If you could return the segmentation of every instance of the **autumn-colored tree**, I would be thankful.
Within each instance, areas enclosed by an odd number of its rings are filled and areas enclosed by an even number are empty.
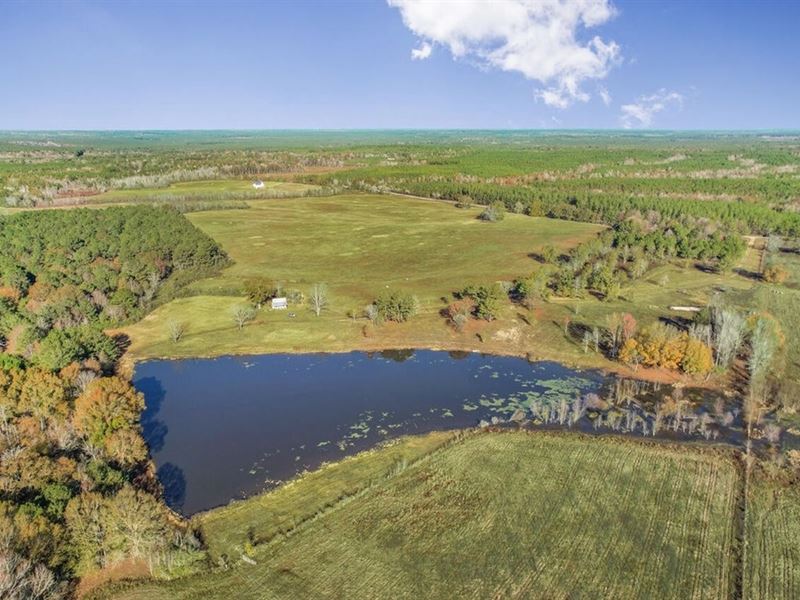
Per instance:
[[[643,364],[650,367],[660,367],[675,370],[679,368],[682,362],[688,337],[686,333],[680,333],[672,328],[656,322],[644,329],[638,337],[639,349]]]
[[[710,347],[700,340],[690,337],[687,341],[683,358],[681,363],[681,367],[683,371],[689,374],[703,375],[708,373],[713,369],[714,365],[713,353]]]
[[[131,467],[147,458],[148,453],[146,444],[138,431],[131,429],[121,429],[114,432],[106,438],[104,446],[106,453],[110,459],[125,467]]]
[[[6,370],[0,368],[0,405],[9,417],[17,413],[21,386],[24,381],[24,372],[18,369]]]
[[[661,329],[653,325],[644,328],[637,338],[639,345],[639,350],[644,366],[653,367],[659,366],[662,361],[662,351],[666,338]]]
[[[475,306],[473,301],[469,298],[465,298],[451,303],[446,310],[446,314],[450,322],[457,331],[462,331],[474,311]]]
[[[36,368],[31,368],[26,371],[20,391],[19,402],[19,409],[39,419],[41,429],[44,430],[48,419],[53,418],[64,419],[68,413],[67,396],[63,381],[56,375],[51,372]]]
[[[81,434],[95,447],[104,448],[114,432],[138,427],[140,413],[144,408],[144,397],[126,381],[118,377],[107,377],[94,380],[87,387],[86,391],[76,399],[73,421],[76,430]]]
[[[623,341],[626,341],[634,336],[636,332],[637,326],[637,322],[635,318],[629,313],[622,314],[621,323],[622,337]]]
[[[32,561],[44,563],[51,567],[56,567],[65,563],[68,557],[67,538],[63,525],[50,521],[42,512],[23,510],[17,510],[13,516],[13,531],[15,542],[20,549],[24,549],[25,553]]]
[[[619,352],[619,356],[620,360],[632,366],[637,367],[642,361],[642,356],[640,352],[638,342],[633,338],[628,338],[623,344]]]
[[[245,294],[250,302],[260,308],[264,304],[276,295],[276,287],[273,281],[265,278],[255,278],[246,280],[243,285]]]
[[[684,358],[688,337],[686,333],[677,334],[670,331],[665,340],[661,352],[661,358],[660,367],[675,370],[680,368]]]
[[[74,462],[62,463],[40,453],[38,446],[26,446],[4,457],[2,468],[0,472],[0,495],[12,495],[22,492],[27,493],[39,491],[50,483],[69,483],[74,471]],[[22,433],[21,438],[27,434]],[[38,429],[38,425],[32,426]]]
[[[36,307],[36,303],[47,301],[49,297],[53,294],[54,289],[52,285],[42,281],[32,283],[28,289],[28,293],[27,293],[29,304],[28,308],[31,309]],[[33,303],[33,307],[29,305]]]
[[[75,384],[77,376],[81,371],[81,365],[77,362],[73,362],[68,365],[60,370],[58,374],[62,381],[67,385],[72,386]]]

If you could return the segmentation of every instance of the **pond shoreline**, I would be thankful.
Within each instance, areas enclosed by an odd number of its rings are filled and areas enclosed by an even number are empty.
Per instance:
[[[126,353],[119,359],[117,372],[130,379],[137,365],[151,361],[171,361],[225,358],[238,358],[246,356],[265,356],[282,354],[303,355],[319,354],[334,355],[356,352],[373,353],[399,351],[461,352],[489,356],[518,358],[526,360],[530,363],[543,362],[553,362],[570,369],[590,371],[595,371],[605,376],[617,376],[633,380],[651,383],[674,385],[678,384],[711,391],[721,391],[725,389],[724,382],[720,380],[691,378],[679,373],[660,369],[642,368],[635,370],[622,363],[615,362],[604,358],[597,361],[571,361],[532,352],[505,351],[501,352],[482,350],[473,345],[464,344],[442,345],[432,345],[418,344],[411,346],[379,345],[355,345],[344,348],[328,349],[308,349],[298,350],[290,349],[249,351],[217,353],[207,353],[187,355],[172,354],[140,356]]]
[[[452,444],[456,444],[471,436],[480,435],[496,435],[520,433],[553,437],[600,438],[607,443],[613,443],[622,445],[633,444],[645,447],[657,447],[671,449],[678,451],[706,453],[734,459],[738,462],[743,454],[742,448],[735,444],[721,440],[709,441],[701,439],[679,440],[661,437],[646,437],[609,431],[601,431],[593,432],[561,427],[528,424],[513,426],[509,424],[497,426],[435,430],[431,432],[407,435],[382,441],[373,446],[345,456],[333,461],[323,462],[312,470],[300,472],[273,487],[244,498],[235,498],[223,504],[193,513],[188,518],[202,521],[207,517],[226,510],[236,510],[289,486],[297,485],[310,476],[334,469],[345,463],[356,461],[364,457],[385,451],[409,439],[421,439],[435,435],[450,434],[452,438],[419,458],[415,462],[425,458]]]

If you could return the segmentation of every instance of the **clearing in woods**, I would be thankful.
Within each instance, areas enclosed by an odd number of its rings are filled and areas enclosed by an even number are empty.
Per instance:
[[[735,520],[739,472],[732,454],[724,451],[639,443],[616,439],[542,433],[510,432],[473,434],[448,438],[442,433],[409,449],[406,438],[389,447],[394,465],[387,463],[385,450],[377,450],[311,474],[276,491],[198,517],[213,558],[225,554],[230,568],[163,583],[151,583],[117,590],[117,599],[393,597],[397,598],[490,597],[576,598],[581,597],[649,598],[729,598],[736,584]],[[240,560],[248,538],[256,543],[250,561]],[[425,447],[432,452],[415,461]],[[370,481],[362,490],[356,483]]]

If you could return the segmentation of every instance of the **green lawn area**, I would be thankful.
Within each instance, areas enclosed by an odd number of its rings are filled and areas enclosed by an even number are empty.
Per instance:
[[[179,299],[157,309],[143,321],[126,329],[133,341],[132,356],[185,356],[266,351],[339,350],[378,346],[464,346],[464,340],[475,340],[475,331],[457,336],[438,314],[445,304],[441,299],[470,284],[483,284],[516,278],[540,267],[530,255],[549,243],[565,250],[599,233],[601,226],[511,214],[499,223],[483,223],[476,218],[481,209],[458,210],[449,203],[382,195],[344,195],[340,196],[251,201],[251,209],[200,212],[187,215],[192,222],[222,244],[235,263],[216,277],[197,282],[190,287],[191,297]],[[330,306],[319,319],[304,305],[289,309],[297,316],[291,319],[285,311],[260,310],[256,320],[239,330],[230,315],[234,306],[243,302],[242,283],[246,278],[264,276],[307,294],[313,283],[322,282],[329,286]],[[378,295],[392,288],[412,293],[420,299],[421,313],[406,325],[380,327],[375,339],[365,339],[361,332],[366,320],[348,318],[348,311],[360,312]],[[524,352],[515,309],[507,306],[504,320],[484,326],[487,340],[498,334],[497,342],[507,344],[510,334],[513,350]],[[170,342],[166,323],[175,320],[187,323],[187,333],[179,343]]]
[[[484,598],[517,597],[552,598],[728,598],[733,593],[735,553],[734,519],[738,481],[737,465],[725,453],[633,442],[620,439],[518,432],[497,434],[476,433],[441,447],[441,438],[430,445],[439,449],[401,469],[397,465],[405,441],[389,447],[389,461],[378,450],[344,463],[345,475],[333,466],[276,491],[199,517],[212,553],[226,550],[229,566],[170,582],[148,583],[117,592],[116,599],[311,598]],[[357,476],[356,470],[372,482],[365,490],[348,496],[346,478]],[[246,539],[263,536],[266,541],[256,544],[251,565],[239,558]],[[287,535],[271,535],[286,528],[286,522],[297,526]]]

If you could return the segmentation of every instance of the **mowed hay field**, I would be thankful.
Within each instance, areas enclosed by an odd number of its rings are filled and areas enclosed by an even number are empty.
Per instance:
[[[232,567],[166,583],[146,584],[106,595],[122,599],[255,598],[492,598],[511,597],[556,598],[728,598],[735,588],[735,512],[739,477],[736,464],[725,453],[638,443],[618,439],[536,433],[476,433],[440,447],[429,455],[378,479],[368,488],[318,514],[315,502],[296,501],[297,529],[255,547],[252,565],[237,559],[233,549],[228,557]],[[241,511],[228,511],[206,532],[211,546],[229,517],[232,530],[241,530]],[[269,495],[257,499],[259,510],[246,518],[273,519]],[[219,547],[233,548],[229,537]],[[287,499],[274,494],[284,508]]]
[[[185,356],[272,351],[345,350],[375,345],[361,334],[366,320],[349,318],[350,311],[360,316],[365,306],[386,290],[399,290],[417,295],[421,313],[405,325],[379,327],[380,346],[410,347],[460,345],[439,314],[446,305],[441,299],[471,284],[486,284],[528,275],[541,265],[531,256],[549,244],[565,251],[601,232],[602,226],[511,214],[498,224],[478,221],[479,208],[459,210],[449,203],[395,196],[358,194],[250,201],[251,209],[189,213],[188,219],[219,242],[235,262],[218,276],[192,284],[188,296],[161,307],[137,324],[126,329],[132,340],[131,355],[136,358],[159,356]],[[294,306],[288,311],[260,310],[255,320],[240,330],[230,316],[234,307],[243,302],[242,283],[251,277],[266,277],[307,294],[314,283],[326,283],[331,302],[320,318],[312,314],[308,306]],[[186,334],[177,344],[169,339],[168,322],[179,321],[186,324]]]

